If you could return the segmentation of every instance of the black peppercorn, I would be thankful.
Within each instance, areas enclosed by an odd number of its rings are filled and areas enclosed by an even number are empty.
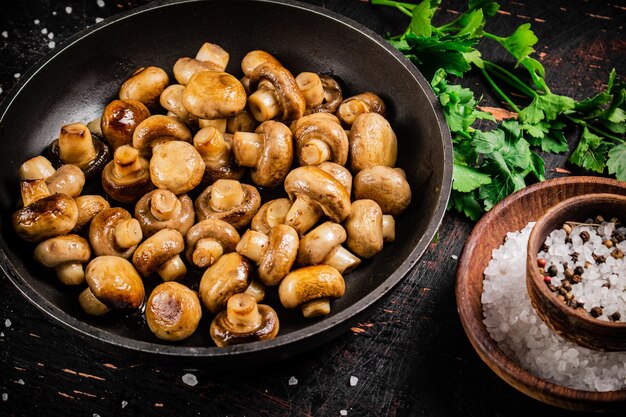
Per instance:
[[[619,321],[621,317],[621,314],[617,311],[615,312],[608,317],[613,321]]]
[[[603,314],[603,310],[602,307],[593,307],[590,312],[591,316],[595,318],[596,318],[602,315]]]
[[[588,242],[590,238],[590,236],[589,232],[585,231],[581,231],[579,235],[583,242]]]
[[[604,222],[605,222],[605,220],[603,216],[601,215],[597,215],[599,216],[596,216],[594,220],[596,224],[600,224]]]
[[[611,252],[611,256],[616,259],[620,259],[624,258],[624,254],[620,249],[616,249]]]
[[[574,283],[580,283],[582,280],[582,276],[577,274],[576,274],[571,277],[571,282]]]
[[[552,264],[554,265],[550,265],[547,270],[547,273],[552,277],[556,276],[558,272],[556,265]]]
[[[573,270],[574,275],[582,275],[584,273],[584,269],[580,266],[578,266]]]

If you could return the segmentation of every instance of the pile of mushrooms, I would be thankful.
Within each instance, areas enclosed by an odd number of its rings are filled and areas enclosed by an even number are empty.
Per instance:
[[[23,206],[11,218],[18,237],[35,244],[34,259],[45,267],[54,269],[61,284],[83,287],[78,300],[86,314],[98,316],[114,311],[144,311],[148,327],[158,339],[179,342],[195,333],[203,313],[213,318],[209,331],[217,347],[275,338],[280,328],[276,309],[263,303],[267,292],[276,291],[283,309],[300,309],[306,319],[330,314],[333,300],[345,295],[344,276],[383,250],[385,244],[395,239],[395,220],[411,203],[411,189],[401,168],[395,168],[398,149],[397,137],[385,116],[384,100],[371,91],[344,98],[339,83],[330,75],[307,72],[293,75],[277,58],[262,50],[251,51],[242,59],[240,78],[226,72],[230,55],[220,46],[205,42],[194,58],[183,57],[174,62],[170,72],[155,66],[138,69],[121,84],[118,96],[105,107],[99,120],[62,126],[59,137],[49,146],[48,157],[37,156],[22,163],[19,174]],[[83,187],[95,181],[103,195],[83,194]],[[282,196],[265,201],[267,194]]]

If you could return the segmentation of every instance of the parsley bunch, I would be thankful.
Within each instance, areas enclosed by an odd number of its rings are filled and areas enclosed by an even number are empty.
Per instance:
[[[403,34],[388,38],[389,42],[412,61],[431,82],[432,87],[440,102],[452,134],[454,157],[453,183],[450,206],[475,221],[506,196],[524,187],[531,181],[544,180],[544,161],[533,149],[549,153],[562,153],[569,150],[564,131],[568,126],[576,126],[581,130],[580,139],[569,160],[572,164],[593,172],[610,174],[621,180],[626,180],[626,84],[618,79],[614,69],[610,74],[607,89],[595,96],[579,102],[569,97],[552,93],[547,85],[544,66],[531,56],[538,40],[528,23],[521,25],[505,38],[485,31],[486,22],[499,11],[499,3],[489,0],[469,0],[466,10],[444,25],[434,27],[432,20],[442,0],[425,0],[417,4],[387,0],[371,0],[371,4],[395,7],[412,19]],[[510,112],[504,111],[507,120],[490,124],[482,121],[496,122],[492,114],[480,110],[472,91],[450,81],[470,71],[479,71],[490,88],[510,108]],[[482,58],[478,46],[494,42],[508,52],[515,62],[515,68],[511,70]],[[505,87],[517,91],[517,102],[505,91]],[[476,129],[477,124],[493,128]],[[519,95],[527,98],[520,101]]]

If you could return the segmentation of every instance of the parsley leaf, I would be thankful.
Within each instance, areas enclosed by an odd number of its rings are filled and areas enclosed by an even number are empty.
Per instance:
[[[543,120],[548,121],[554,120],[562,113],[575,107],[575,101],[570,97],[552,94],[541,95],[537,94],[529,106],[523,109],[519,114],[519,119],[523,122],[531,124],[535,124]]]
[[[590,132],[588,128],[584,127],[580,140],[576,148],[570,157],[571,162],[588,170],[600,173],[603,173],[605,166],[605,161],[607,157],[609,149],[606,143],[603,142],[601,137]]]
[[[492,182],[490,175],[483,173],[479,169],[460,164],[454,163],[453,170],[453,179],[452,188],[455,190],[466,193],[474,190],[480,187],[480,186],[489,184]]]
[[[608,172],[611,174],[615,174],[617,179],[622,181],[626,181],[626,143],[622,143],[612,148],[608,153],[609,157],[607,161]]]
[[[476,192],[464,193],[454,190],[451,191],[449,207],[454,207],[458,212],[462,213],[473,221],[477,221],[485,212],[480,202]]]

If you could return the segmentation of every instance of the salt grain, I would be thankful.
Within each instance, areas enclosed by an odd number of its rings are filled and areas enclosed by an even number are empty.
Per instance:
[[[48,33],[48,29],[47,28],[43,28],[41,31],[42,34],[45,35]]]
[[[8,32],[6,31],[4,31],[1,33],[2,37],[7,38],[8,38]]]
[[[40,20],[39,19],[35,19],[34,22],[35,25],[39,25],[40,24]]]
[[[97,3],[98,7],[102,8],[106,5],[105,4],[104,0],[97,0]]]
[[[95,22],[98,23],[104,20],[104,19],[100,17],[96,17]]]
[[[340,415],[343,416],[347,416],[348,414],[347,410],[340,410]]]
[[[291,376],[288,382],[289,385],[292,386],[296,385],[298,384],[298,380],[293,376]]]
[[[22,379],[20,379],[16,382],[20,385],[25,385],[25,381]]]
[[[54,34],[53,32],[49,32],[51,33],[47,33],[49,34],[47,35],[49,39],[53,39],[54,38]]]
[[[456,255],[451,255],[451,257],[453,260],[457,260],[458,258],[458,256]]]
[[[11,327],[12,323],[10,319],[7,318],[4,323],[7,328]],[[19,74],[15,74],[18,76],[16,78],[20,77],[19,76]]]
[[[523,230],[509,233],[504,244],[492,252],[492,258],[486,269],[481,298],[483,305],[484,323],[488,331],[503,352],[523,368],[538,377],[569,388],[596,391],[610,391],[626,389],[626,352],[600,352],[581,347],[560,337],[550,330],[536,314],[530,302],[525,283],[526,244],[534,223],[530,222]],[[498,273],[504,269],[507,273]]]
[[[188,373],[182,376],[182,381],[187,385],[192,386],[192,387],[197,385],[198,383],[198,381],[195,375],[190,373]]]
[[[72,12],[72,7],[68,6],[66,8],[65,6],[65,11],[67,14],[71,14]]]
[[[128,402],[124,400],[121,403],[121,407],[124,409],[128,404]]]
[[[358,377],[355,376],[351,376],[350,379],[349,383],[351,387],[353,387],[357,385],[358,381]]]
[[[51,41],[48,43],[48,47],[51,49],[55,48],[56,44],[55,41]]]
[[[8,399],[8,393],[2,393],[2,401],[5,401],[5,403]]]

